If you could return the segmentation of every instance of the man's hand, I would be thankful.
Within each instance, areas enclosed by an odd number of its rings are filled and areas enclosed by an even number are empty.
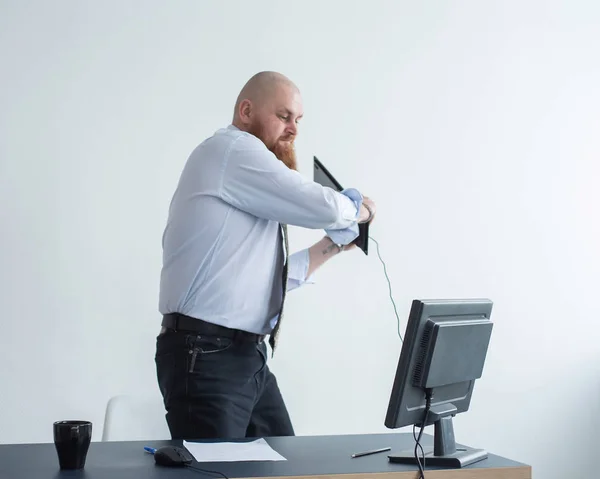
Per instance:
[[[360,215],[359,213],[358,223],[372,222],[375,216],[376,212],[376,206],[373,200],[372,200],[367,196],[363,197],[363,202],[360,209]]]
[[[339,246],[333,242],[328,236],[309,248],[309,267],[307,273],[307,278],[311,275],[326,262],[333,257],[342,252],[352,250],[356,248],[356,244],[352,243],[344,246]],[[376,207],[374,201],[367,197],[363,197],[363,202],[361,206],[358,222],[361,223],[372,222],[376,213]]]

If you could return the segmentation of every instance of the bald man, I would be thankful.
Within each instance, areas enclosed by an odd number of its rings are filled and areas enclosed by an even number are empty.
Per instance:
[[[275,377],[267,365],[267,336],[272,350],[283,318],[282,311],[286,293],[310,281],[314,272],[335,255],[352,248],[331,239],[337,234],[352,241],[357,223],[371,221],[375,213],[375,204],[355,190],[339,193],[307,179],[297,172],[294,144],[303,110],[299,89],[286,77],[276,72],[261,72],[250,79],[242,89],[236,102],[232,124],[220,130],[196,147],[188,159],[171,202],[167,224],[163,236],[163,266],[161,274],[159,309],[163,316],[162,327],[157,339],[155,359],[159,386],[164,399],[167,422],[173,439],[229,438],[294,435],[294,430]],[[326,236],[313,246],[287,256],[287,225],[326,230]]]

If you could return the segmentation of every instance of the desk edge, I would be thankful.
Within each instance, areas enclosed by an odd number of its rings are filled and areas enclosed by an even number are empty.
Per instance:
[[[491,468],[461,469],[426,470],[426,475],[427,479],[532,479],[532,471],[531,466],[525,465],[520,466],[498,467]],[[339,477],[345,479],[371,479],[375,478],[384,479],[401,479],[408,478],[415,479],[417,471],[393,471],[366,473],[340,473],[326,474],[304,475],[268,476],[268,478],[256,477],[240,477],[235,479],[331,479]]]

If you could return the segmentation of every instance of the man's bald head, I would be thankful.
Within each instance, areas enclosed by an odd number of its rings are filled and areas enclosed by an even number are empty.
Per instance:
[[[245,84],[237,98],[233,118],[233,125],[241,130],[252,134],[258,138],[282,161],[290,168],[296,169],[294,146],[294,140],[297,134],[298,122],[303,114],[302,101],[298,87],[288,78],[280,73],[269,71],[265,71],[256,74]]]
[[[247,100],[256,105],[261,105],[268,101],[277,94],[279,89],[285,89],[297,92],[299,95],[299,91],[295,84],[287,77],[280,73],[272,71],[264,71],[256,74],[249,79],[240,92],[235,105],[234,116],[234,123],[239,117],[239,108],[243,101]]]

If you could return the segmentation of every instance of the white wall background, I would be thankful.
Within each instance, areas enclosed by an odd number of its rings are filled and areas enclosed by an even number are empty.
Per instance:
[[[0,204],[2,236],[0,251],[0,442],[51,442],[51,423],[60,418],[88,418],[94,422],[96,440],[100,438],[105,404],[110,396],[122,393],[155,394],[154,341],[159,328],[157,300],[161,236],[171,195],[189,151],[213,131],[229,122],[235,97],[246,79],[258,70],[273,69],[289,75],[303,91],[306,114],[298,142],[301,170],[309,176],[313,153],[326,162],[347,186],[356,186],[377,200],[380,212],[372,230],[387,263],[404,330],[412,298],[488,297],[494,300],[495,329],[483,379],[477,383],[471,411],[455,419],[457,440],[532,464],[537,478],[592,477],[600,417],[600,303],[597,298],[600,279],[600,188],[600,5],[594,1],[330,2],[69,1],[57,2],[12,0],[0,4]],[[319,274],[319,284],[291,295],[281,349],[273,362],[299,434],[385,432],[383,421],[400,347],[382,268],[375,254],[365,258],[358,252],[336,259]],[[297,230],[292,242],[296,248],[310,245],[322,233]]]

